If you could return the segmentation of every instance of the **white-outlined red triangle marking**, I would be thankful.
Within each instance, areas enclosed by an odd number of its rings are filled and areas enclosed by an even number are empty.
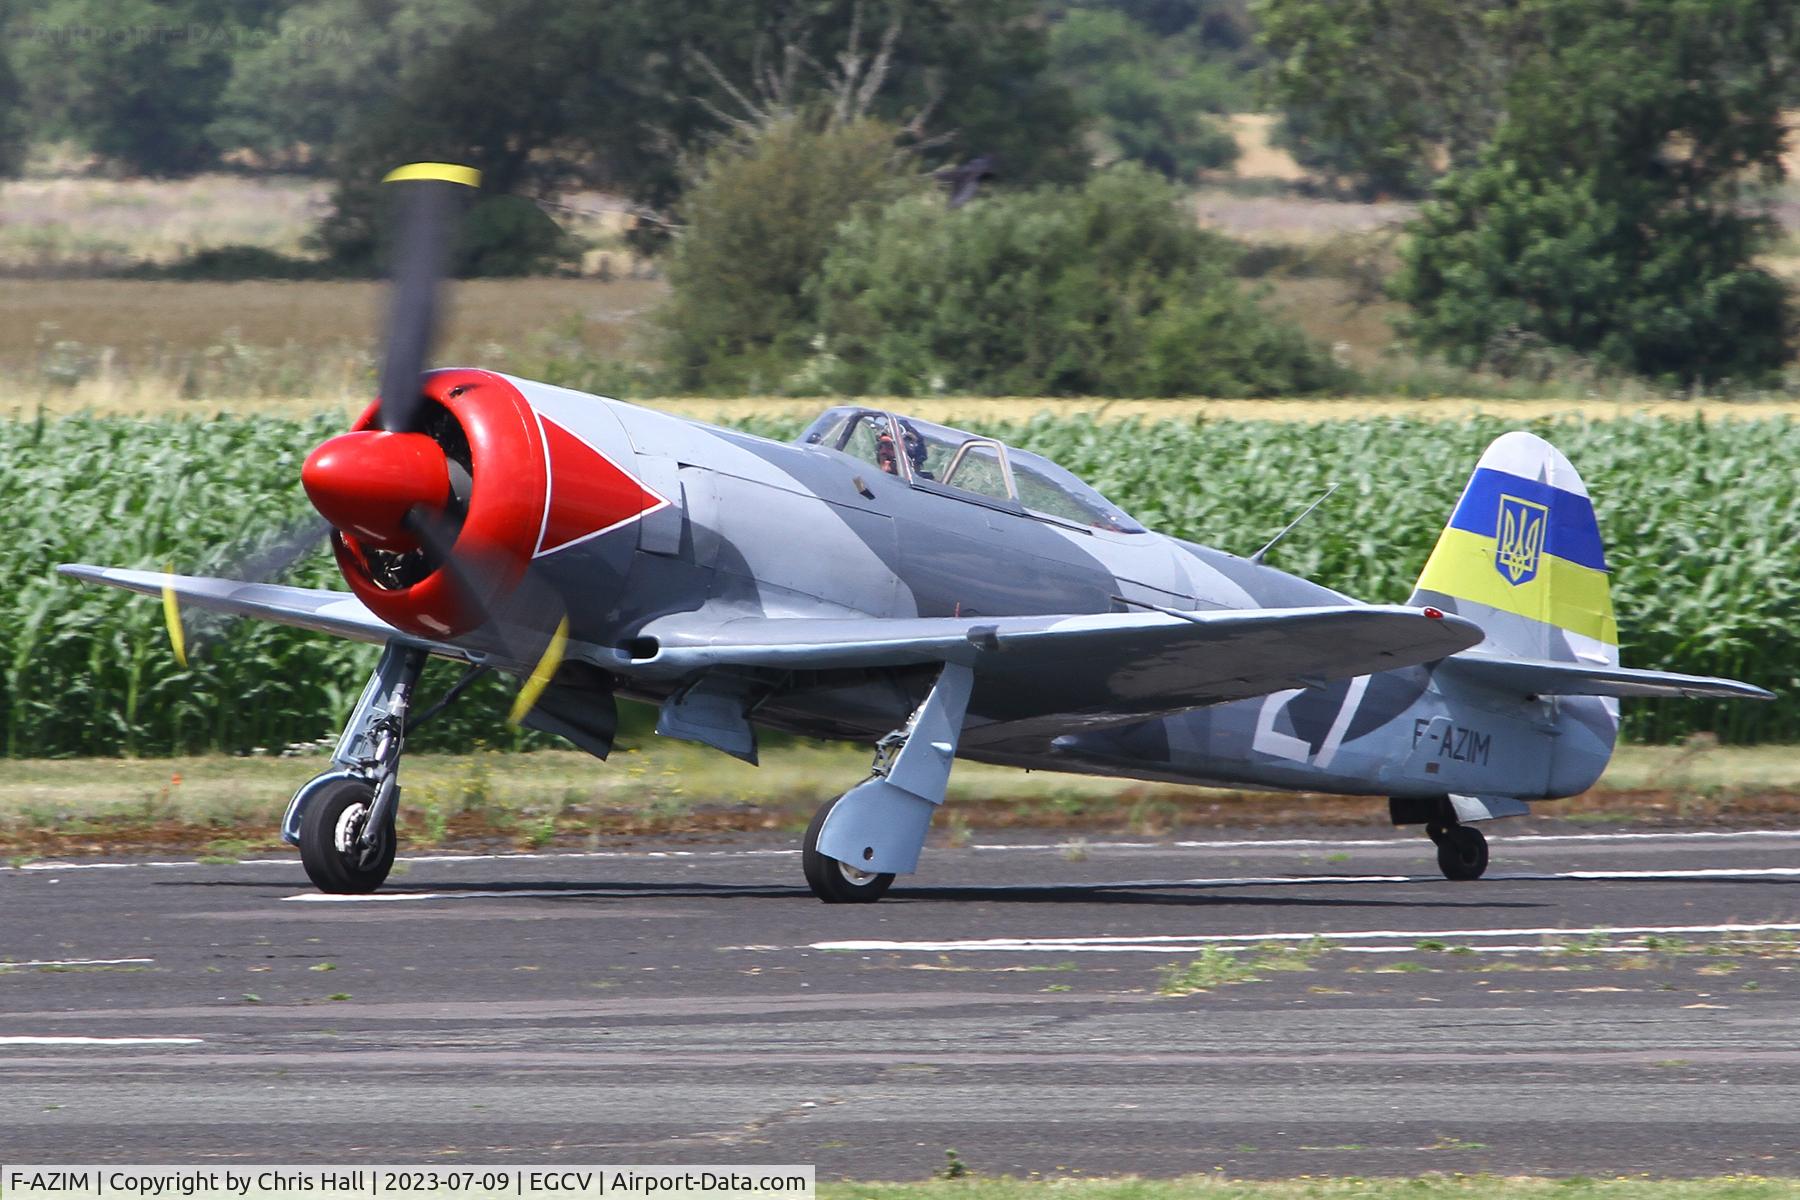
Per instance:
[[[534,410],[541,432],[545,458],[546,482],[545,508],[534,558],[540,558],[611,532],[671,503],[590,443],[558,422]]]

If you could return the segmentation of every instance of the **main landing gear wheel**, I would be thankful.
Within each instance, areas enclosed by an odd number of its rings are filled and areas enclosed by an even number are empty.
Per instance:
[[[1441,871],[1447,879],[1455,881],[1471,881],[1481,878],[1488,864],[1489,852],[1485,837],[1478,829],[1462,825],[1429,824],[1426,830],[1436,845],[1438,862]]]
[[[802,848],[802,866],[807,881],[814,895],[826,903],[871,903],[879,899],[888,889],[895,877],[893,873],[875,873],[864,871],[821,853],[817,843],[826,818],[838,801],[834,799],[820,807],[806,830]]]
[[[395,859],[396,839],[392,827],[384,831],[379,846],[370,854],[357,845],[374,799],[374,789],[362,780],[347,777],[324,788],[307,806],[300,828],[301,857],[307,875],[321,891],[333,894],[362,894],[375,891],[386,880]]]

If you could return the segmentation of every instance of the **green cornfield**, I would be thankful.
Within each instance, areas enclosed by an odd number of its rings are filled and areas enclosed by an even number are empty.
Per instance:
[[[170,657],[157,603],[56,577],[53,564],[69,560],[204,574],[234,560],[308,509],[297,480],[309,448],[341,427],[335,419],[161,420],[80,417],[0,423],[0,728],[7,757],[272,750],[334,734],[373,661],[375,649],[245,620],[198,628],[204,644],[185,671]],[[1800,423],[1784,418],[1757,421],[1635,420],[1527,423],[1566,452],[1587,480],[1607,542],[1626,663],[1747,678],[1783,694],[1777,703],[1626,702],[1628,733],[1637,740],[1666,741],[1707,730],[1730,742],[1800,741],[1800,645],[1795,639],[1800,503],[1789,465],[1800,461]],[[1066,464],[1154,529],[1242,553],[1252,552],[1332,482],[1341,489],[1270,556],[1272,564],[1371,601],[1403,601],[1483,446],[1511,425],[1494,418],[1446,424],[1399,418],[1321,423],[1191,421],[1127,424],[1047,418],[987,430]],[[523,745],[500,721],[507,684],[495,680],[427,731],[425,746]],[[306,586],[336,583],[328,554],[318,553],[289,579]],[[755,431],[791,437],[795,425],[760,421]]]

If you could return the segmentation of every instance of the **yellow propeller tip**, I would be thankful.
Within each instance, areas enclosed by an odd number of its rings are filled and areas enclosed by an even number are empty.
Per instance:
[[[188,665],[184,632],[180,615],[178,599],[171,583],[165,581],[162,590],[162,594],[165,622],[174,656],[179,665],[185,669]],[[166,574],[173,574],[171,565]]]
[[[563,660],[568,640],[569,623],[566,614],[560,620],[543,655],[518,692],[507,718],[508,726],[518,726],[536,704]]]
[[[479,170],[460,164],[429,162],[421,162],[403,165],[392,170],[381,181],[387,183],[420,180],[436,180],[476,188],[480,187],[481,175]]]

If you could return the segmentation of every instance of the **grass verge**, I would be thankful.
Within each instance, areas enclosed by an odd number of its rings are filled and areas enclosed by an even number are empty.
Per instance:
[[[867,769],[867,752],[857,747],[800,744],[771,748],[759,769],[685,742],[656,741],[602,763],[576,751],[408,756],[403,777],[402,832],[409,846],[496,845],[525,849],[593,844],[601,838],[763,832],[790,838],[802,830],[819,804],[853,784]],[[276,847],[277,818],[297,785],[327,767],[324,757],[203,757],[163,759],[22,760],[9,762],[0,783],[0,852],[23,857],[175,848],[224,858]],[[971,831],[1022,828],[1069,832],[1072,856],[1080,854],[1080,834],[1153,838],[1228,827],[1366,826],[1386,820],[1381,799],[1226,791],[1032,772],[965,763],[957,769],[940,838],[966,839]],[[1588,826],[1783,823],[1800,818],[1800,758],[1789,747],[1625,747],[1599,787],[1581,797],[1544,806],[1540,814]]]
[[[1168,1180],[1151,1180],[1128,1176],[1108,1179],[983,1177],[967,1173],[954,1178],[905,1184],[829,1183],[818,1186],[820,1200],[1029,1200],[1052,1195],[1058,1200],[1343,1200],[1396,1197],[1412,1200],[1689,1200],[1775,1200],[1800,1194],[1800,1179],[1735,1175],[1686,1180],[1511,1177],[1488,1175],[1426,1175],[1408,1178],[1313,1177],[1274,1181],[1244,1181],[1197,1175]]]

